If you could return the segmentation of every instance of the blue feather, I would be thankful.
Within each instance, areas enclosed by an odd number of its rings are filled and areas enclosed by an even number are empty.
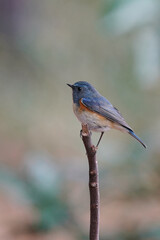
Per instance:
[[[138,141],[142,144],[144,148],[148,148],[147,147],[142,141],[132,130],[128,129],[128,133]]]

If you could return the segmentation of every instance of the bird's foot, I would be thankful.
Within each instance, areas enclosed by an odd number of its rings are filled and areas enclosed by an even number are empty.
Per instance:
[[[97,149],[98,151],[98,146],[96,146],[92,145],[91,147],[92,151],[96,153]]]

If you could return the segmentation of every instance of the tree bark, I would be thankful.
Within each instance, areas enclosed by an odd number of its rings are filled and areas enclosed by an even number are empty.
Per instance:
[[[91,138],[91,134],[88,130],[87,125],[82,125],[82,139],[85,147],[89,165],[89,182],[90,202],[90,240],[99,240],[99,218],[100,214],[99,212],[100,208],[99,203],[100,203],[99,186],[99,181],[98,164],[96,158],[96,148],[93,144],[92,146]]]

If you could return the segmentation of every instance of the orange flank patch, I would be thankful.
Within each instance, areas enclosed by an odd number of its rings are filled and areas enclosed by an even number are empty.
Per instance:
[[[79,102],[80,104],[80,109],[78,110],[83,111],[87,111],[93,113],[95,112],[93,111],[88,108],[82,103],[81,98]],[[98,115],[99,115],[99,114],[98,113]]]
[[[102,124],[103,126],[103,122],[105,126],[106,124],[106,120],[108,122],[108,126],[109,124],[111,128],[112,127],[114,123],[113,123],[110,121],[105,117],[91,110],[82,103],[81,98],[79,102],[80,103],[80,107],[79,111],[86,111],[91,114],[93,114],[93,118],[96,118],[98,120],[99,118],[99,120]]]

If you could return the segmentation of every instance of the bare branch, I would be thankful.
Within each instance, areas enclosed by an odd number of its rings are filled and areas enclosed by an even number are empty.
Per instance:
[[[92,146],[91,138],[91,134],[88,130],[88,129],[87,125],[82,125],[82,133],[81,131],[82,138],[86,151],[88,159],[89,167],[89,181],[90,201],[90,240],[99,240],[99,207],[100,200],[99,191],[99,183],[98,164],[96,158],[96,148],[93,144]]]

